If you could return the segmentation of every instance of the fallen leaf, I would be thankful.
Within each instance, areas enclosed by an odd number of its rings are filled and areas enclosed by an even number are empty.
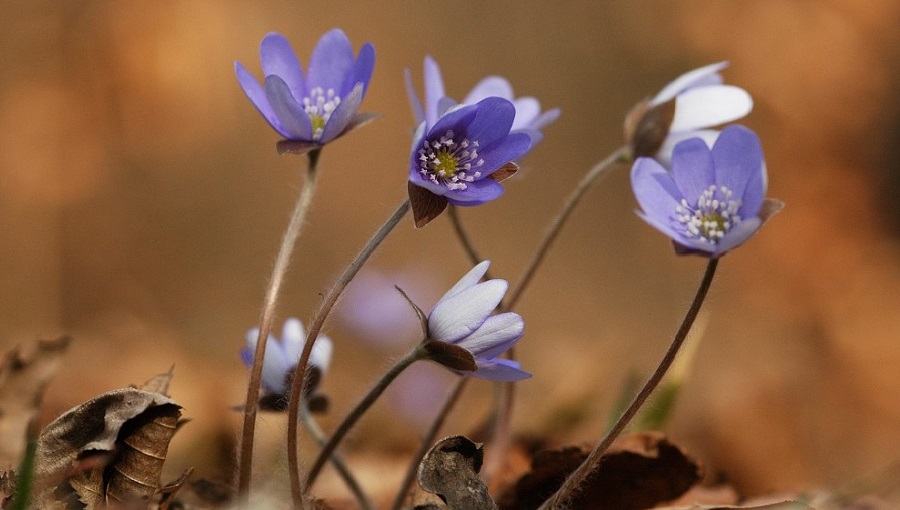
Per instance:
[[[483,460],[483,449],[481,444],[475,443],[463,436],[451,436],[438,441],[425,455],[419,466],[418,475],[419,484],[424,490],[437,495],[453,510],[486,510],[497,509],[496,505],[488,493],[487,486],[478,476]]]

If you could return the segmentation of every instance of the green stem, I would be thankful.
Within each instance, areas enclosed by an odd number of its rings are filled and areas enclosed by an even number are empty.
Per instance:
[[[457,381],[451,393],[448,397],[439,413],[422,439],[419,448],[411,460],[408,469],[392,506],[390,510],[400,510],[418,471],[419,464],[433,444],[438,433],[450,412],[455,406],[467,384],[472,379],[462,375]]]
[[[691,305],[666,353],[654,372],[616,423],[603,439],[594,449],[583,463],[567,478],[558,491],[542,504],[538,510],[555,510],[566,508],[567,501],[571,496],[589,476],[613,442],[621,433],[657,386],[670,367],[689,332],[703,303],[713,279],[718,263],[718,259],[710,259],[705,273]]]
[[[405,200],[385,223],[373,236],[329,291],[308,328],[306,341],[298,363],[294,369],[289,399],[287,440],[289,477],[291,481],[292,499],[296,508],[302,508],[303,494],[310,483],[302,484],[300,477],[299,460],[297,446],[298,417],[301,397],[304,393],[307,380],[305,376],[313,346],[330,312],[345,288],[367,261],[372,254],[410,209],[410,200]]]
[[[294,247],[305,221],[316,186],[316,172],[320,149],[308,153],[308,167],[306,179],[287,228],[283,236],[266,293],[259,323],[259,329],[244,409],[243,426],[239,463],[239,474],[238,485],[239,497],[245,505],[248,499],[251,476],[257,405],[261,383],[261,377],[266,345],[284,278],[286,274]]]
[[[325,463],[332,455],[338,445],[352,427],[381,395],[388,386],[399,374],[413,363],[428,356],[427,352],[419,345],[398,361],[375,385],[363,399],[340,424],[318,455],[310,469],[306,484],[307,488],[313,484]]]
[[[359,503],[362,510],[375,510],[375,506],[366,495],[359,483],[353,475],[340,455],[335,454],[331,456],[331,461],[337,471]],[[301,413],[301,419],[305,428],[306,428],[320,447],[326,444],[327,440],[325,435],[308,409],[304,407]]]

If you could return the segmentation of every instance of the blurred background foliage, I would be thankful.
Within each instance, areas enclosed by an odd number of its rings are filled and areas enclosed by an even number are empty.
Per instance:
[[[322,32],[343,27],[356,48],[371,40],[379,56],[364,110],[382,112],[383,118],[326,148],[320,161],[320,190],[287,281],[280,315],[309,319],[328,285],[405,195],[408,151],[413,124],[403,85],[404,67],[421,87],[422,58],[432,54],[442,66],[449,95],[461,98],[485,74],[510,78],[518,95],[532,95],[564,111],[499,201],[461,212],[494,275],[515,281],[550,218],[584,171],[621,144],[621,123],[628,108],[686,70],[727,59],[726,80],[750,91],[757,105],[745,123],[760,133],[766,153],[772,195],[788,205],[752,242],[725,258],[707,304],[708,322],[667,432],[745,493],[844,485],[900,460],[900,244],[898,72],[900,4],[892,0],[844,0],[548,2],[402,1],[380,3],[181,0],[162,1],[2,0],[0,38],[0,348],[67,332],[76,338],[66,363],[49,388],[43,423],[99,392],[141,381],[176,364],[172,394],[193,420],[174,440],[169,463],[173,474],[192,464],[205,474],[228,474],[239,417],[230,407],[241,402],[247,375],[238,356],[246,329],[254,325],[277,244],[301,182],[305,159],[276,155],[276,136],[245,98],[234,79],[234,59],[259,74],[258,44],[269,30],[285,33],[304,63]],[[576,213],[519,307],[529,326],[518,352],[534,378],[519,385],[514,427],[559,443],[595,441],[630,374],[648,375],[675,330],[704,268],[701,259],[674,257],[666,239],[635,217],[627,169],[621,168],[595,188]],[[385,311],[363,327],[391,326],[365,335],[351,316],[397,296],[392,286],[400,283],[425,310],[470,266],[444,217],[419,232],[407,221],[388,239],[326,327],[337,349],[324,389],[333,396],[329,428],[408,345],[417,340],[415,317]],[[438,367],[421,366],[401,377],[397,386],[357,430],[346,446],[375,480],[400,478],[403,461],[454,377]],[[283,473],[282,416],[266,415],[261,420],[260,469]],[[492,386],[479,382],[453,417],[447,433],[465,432],[485,416]]]

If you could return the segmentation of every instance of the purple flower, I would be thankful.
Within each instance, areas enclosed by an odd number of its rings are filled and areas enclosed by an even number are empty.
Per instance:
[[[783,205],[778,201],[765,199],[767,184],[766,168],[759,139],[754,132],[743,126],[736,125],[724,128],[711,150],[701,138],[694,138],[683,141],[674,148],[670,172],[652,158],[638,158],[632,169],[631,177],[634,193],[643,211],[637,213],[645,221],[671,238],[679,254],[696,254],[711,258],[717,258],[743,243],[758,230],[763,223]]]
[[[541,130],[559,117],[561,111],[557,108],[541,112],[540,102],[531,96],[515,98],[512,87],[508,80],[499,76],[490,76],[481,80],[469,93],[461,103],[466,105],[474,104],[489,97],[499,97],[514,103],[515,115],[510,132],[515,133],[524,132],[532,138],[532,149],[543,137]],[[449,109],[457,104],[454,100],[446,96],[440,68],[432,57],[426,56],[424,63],[425,104],[421,103],[413,87],[410,71],[406,70],[406,85],[411,104],[417,123],[426,122],[430,125],[434,125],[439,117]]]
[[[515,381],[527,378],[532,375],[519,369],[519,363],[498,357],[514,345],[524,335],[524,320],[518,314],[510,312],[490,315],[500,302],[508,287],[506,280],[495,279],[479,283],[491,263],[485,260],[476,266],[456,283],[439,301],[427,316],[427,327],[429,340],[450,344],[468,351],[474,358],[477,368],[471,375],[475,377],[500,381]]]
[[[680,76],[666,86],[655,96],[647,102],[640,104],[629,116],[636,116],[626,121],[635,125],[626,136],[632,144],[636,157],[653,156],[667,165],[675,145],[684,140],[699,137],[711,147],[720,131],[708,128],[730,122],[744,117],[753,109],[752,97],[744,90],[738,87],[724,84],[720,72],[727,66],[728,62],[720,62],[693,70]]]
[[[336,28],[323,35],[314,49],[306,76],[297,57],[284,36],[274,33],[266,35],[261,44],[260,51],[264,81],[262,86],[240,63],[235,62],[235,70],[239,83],[247,96],[272,127],[288,140],[307,143],[313,148],[326,144],[364,122],[370,117],[357,113],[371,79],[375,58],[374,47],[368,43],[364,44],[355,60],[352,47],[343,31]]]
[[[300,319],[290,318],[284,322],[281,341],[269,334],[266,346],[262,375],[262,385],[265,394],[281,396],[286,394],[289,388],[288,381],[299,359],[306,340],[306,333]],[[333,348],[331,340],[326,336],[320,335],[312,350],[309,365],[318,369],[321,377],[326,372],[330,363]],[[259,328],[252,328],[246,332],[246,346],[241,353],[242,358],[248,366],[252,365],[253,358],[259,333]]]

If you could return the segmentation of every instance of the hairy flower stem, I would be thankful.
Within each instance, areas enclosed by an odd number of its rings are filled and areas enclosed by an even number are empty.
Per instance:
[[[469,377],[461,376],[457,381],[452,391],[445,402],[439,413],[435,418],[430,427],[422,439],[419,448],[411,460],[406,474],[401,484],[391,510],[401,510],[410,488],[417,474],[419,465],[426,454],[433,444],[437,435],[444,423],[449,413],[455,406],[471,378]]]
[[[511,310],[518,302],[553,243],[561,231],[564,224],[583,197],[597,179],[607,173],[617,163],[623,163],[631,160],[631,151],[629,147],[622,146],[588,171],[569,196],[565,203],[547,229],[545,235],[519,279],[517,284],[510,292],[504,311]]]
[[[310,469],[306,484],[307,488],[313,484],[325,463],[332,455],[339,444],[346,434],[379,397],[394,379],[414,362],[425,358],[429,356],[423,347],[419,345],[398,361],[376,384],[356,407],[344,419],[324,446]]]
[[[541,265],[555,240],[573,211],[596,180],[612,169],[615,164],[630,161],[631,151],[627,146],[623,146],[595,165],[588,171],[570,195],[547,229],[545,234],[517,283],[510,292],[508,297],[500,306],[500,312],[511,311],[518,302],[537,270]],[[498,383],[504,386],[503,391],[498,391],[495,400],[495,410],[494,445],[493,452],[484,469],[486,479],[490,480],[501,467],[509,444],[508,430],[514,402],[515,391],[513,383]],[[511,359],[515,359],[515,351],[511,348],[507,355]]]
[[[335,454],[331,456],[331,461],[337,471],[357,500],[362,510],[375,510],[375,506],[366,495],[340,455]],[[304,409],[301,412],[301,419],[304,426],[320,447],[325,445],[327,440],[325,435],[308,409],[304,405]]]
[[[558,491],[540,506],[538,510],[555,510],[565,508],[569,498],[589,476],[613,442],[622,432],[663,378],[670,367],[689,332],[700,310],[713,279],[719,260],[714,258],[709,260],[705,273],[691,305],[665,355],[651,376],[611,429],[589,455],[585,461],[567,478]]]
[[[287,440],[289,476],[291,483],[293,504],[297,508],[302,508],[303,492],[312,483],[303,484],[300,478],[299,459],[297,450],[298,418],[301,398],[305,391],[307,380],[305,376],[313,346],[330,312],[345,288],[367,261],[372,254],[410,209],[410,201],[406,199],[374,235],[331,288],[319,308],[307,331],[307,336],[303,351],[293,373],[288,410],[288,423]]]
[[[321,149],[317,149],[308,153],[308,167],[305,181],[288,226],[283,236],[266,293],[259,323],[259,330],[247,392],[245,405],[239,462],[239,476],[238,485],[239,497],[246,503],[249,493],[257,409],[266,344],[275,314],[281,287],[285,277],[296,241],[299,236],[308,212],[316,186],[317,165]]]

